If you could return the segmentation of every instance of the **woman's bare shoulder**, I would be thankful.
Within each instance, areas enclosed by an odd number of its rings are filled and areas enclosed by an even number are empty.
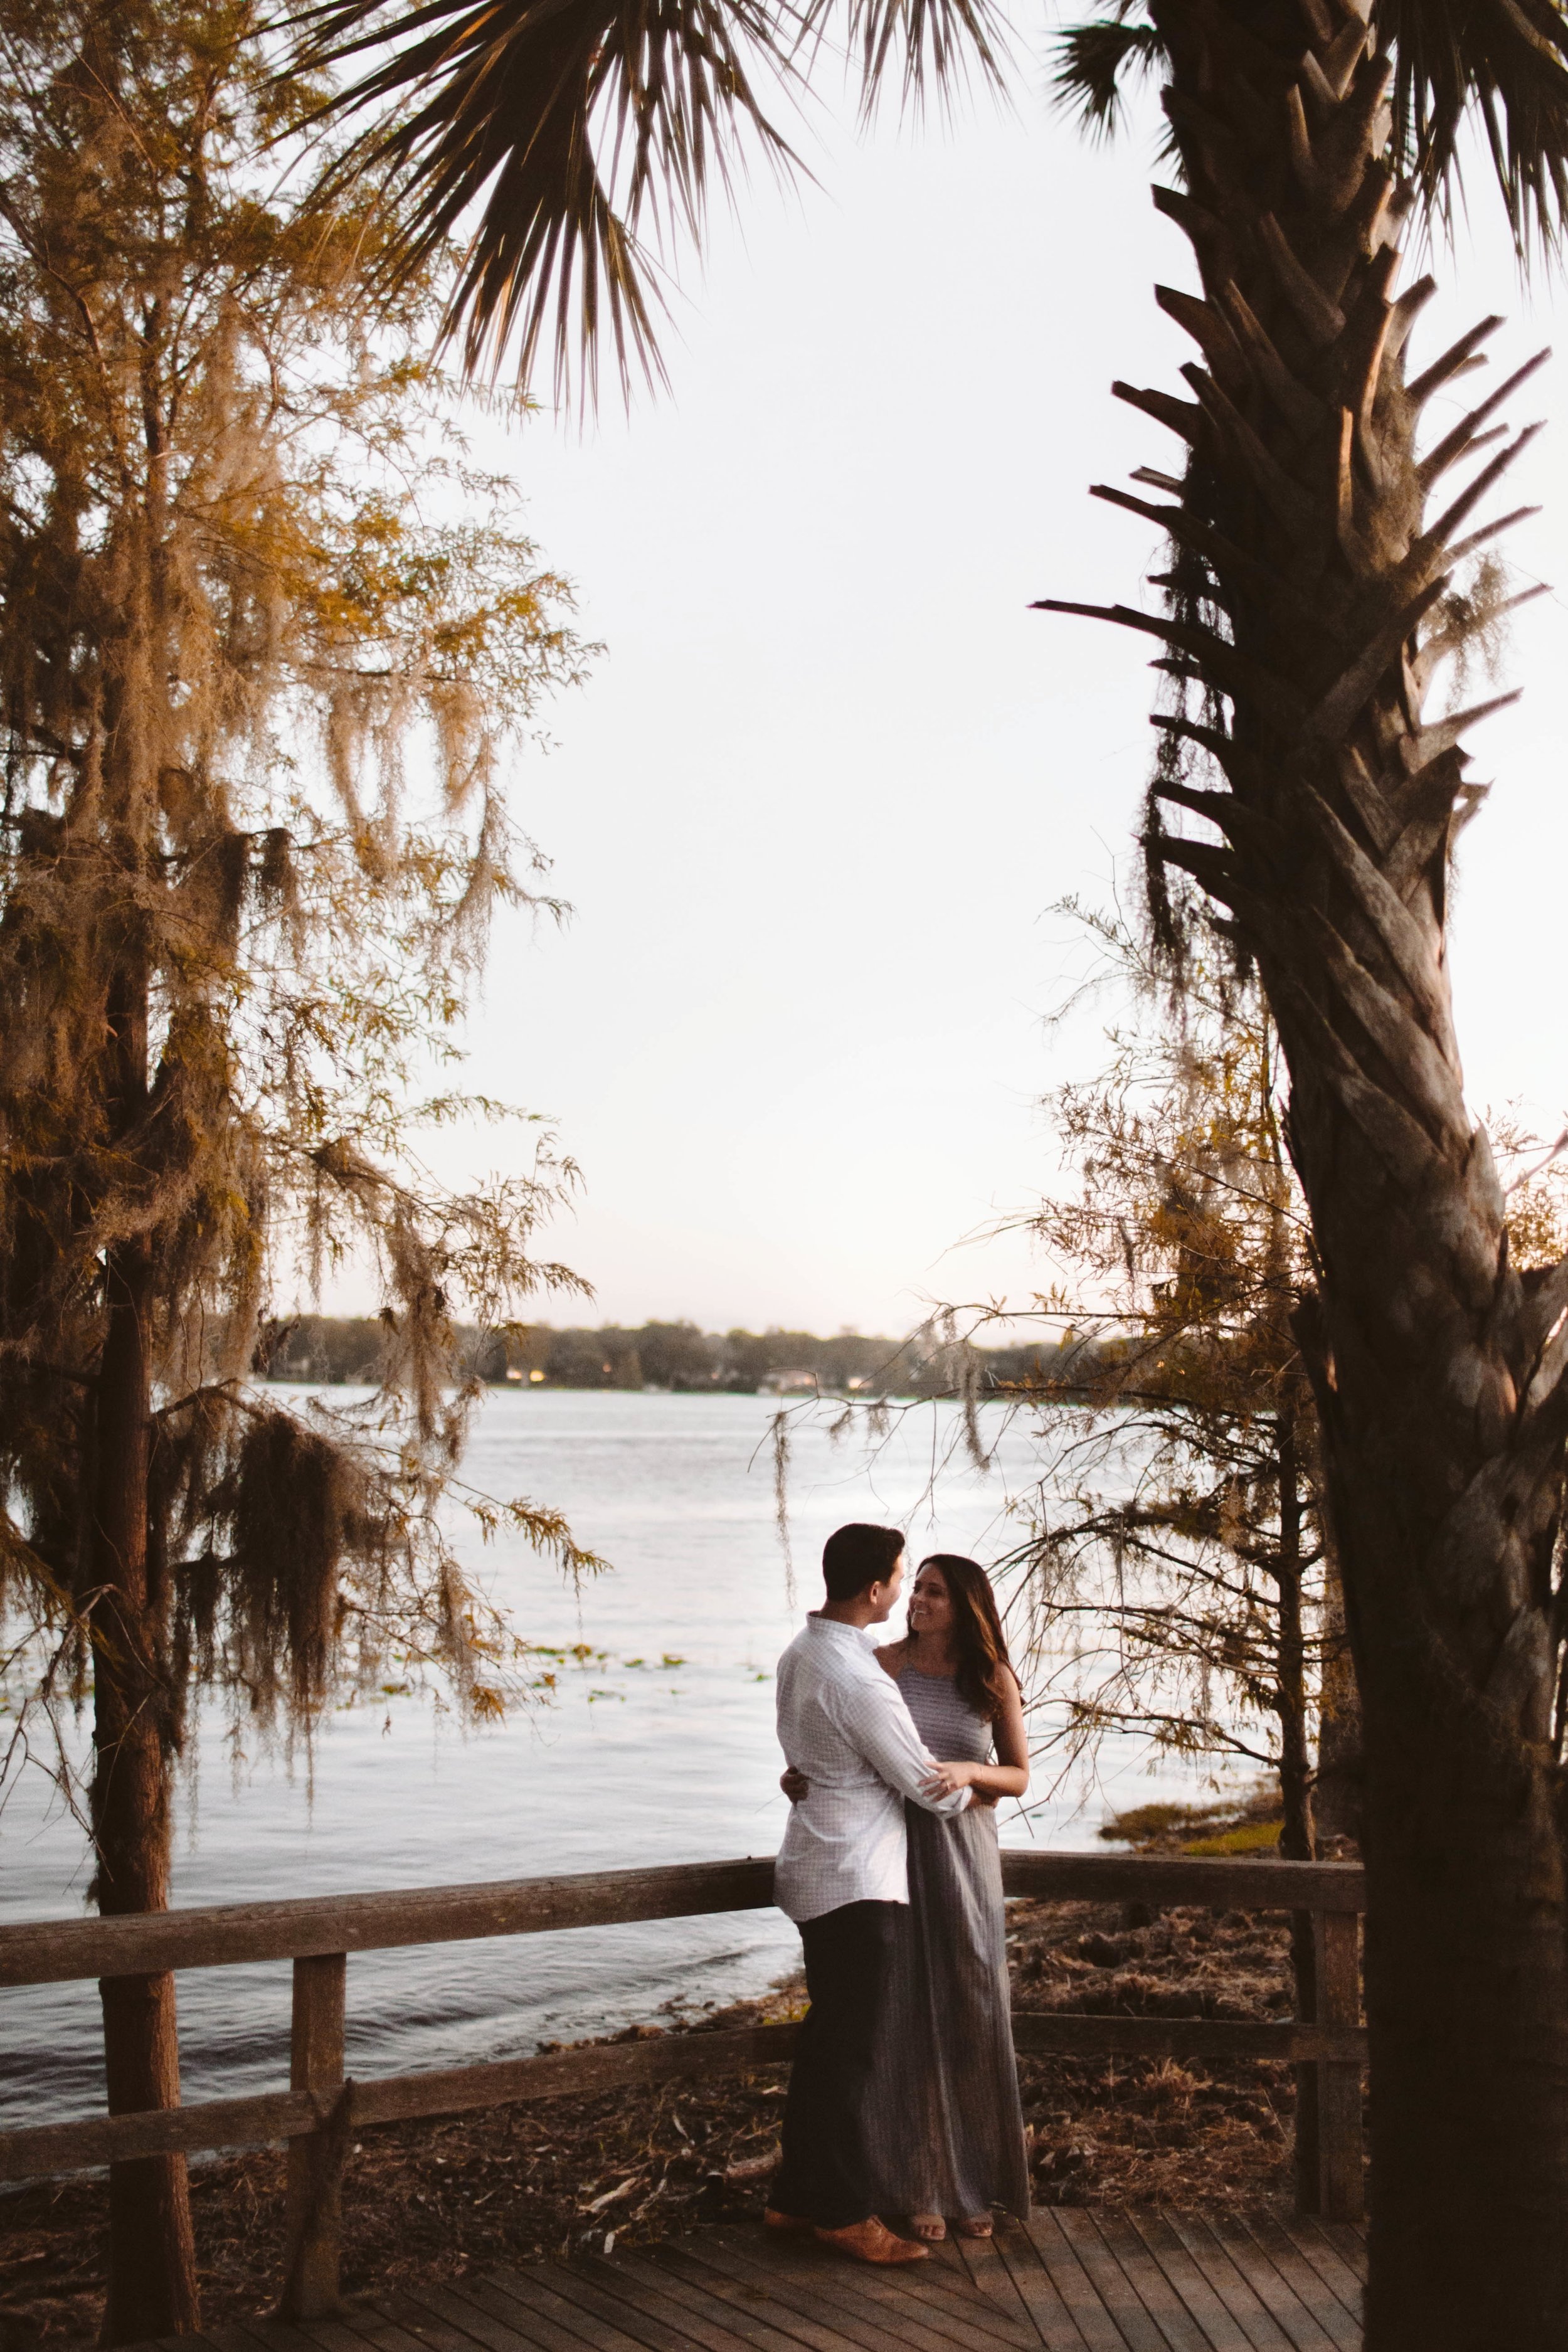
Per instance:
[[[876,1648],[873,1654],[878,1664],[891,1676],[896,1678],[907,1661],[908,1643],[906,1638]]]
[[[998,1716],[1022,1709],[1022,1683],[1009,1661],[996,1661],[984,1676],[984,1686]]]

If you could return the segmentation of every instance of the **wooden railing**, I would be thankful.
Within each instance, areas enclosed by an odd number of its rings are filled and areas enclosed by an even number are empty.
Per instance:
[[[293,1963],[289,2090],[24,2128],[0,2134],[0,2180],[12,2180],[173,2151],[197,2152],[287,2141],[289,2151],[287,2282],[280,2308],[291,2317],[321,2316],[337,2300],[341,2173],[351,2132],[387,2121],[460,2113],[556,2095],[773,2067],[789,2059],[795,2024],[688,2032],[361,2082],[344,2078],[346,1956],[354,1952],[767,1907],[773,1902],[773,1859],[769,1858],[25,1925],[0,1929],[0,1987],[121,1977],[288,1958]],[[1315,2070],[1315,2174],[1305,2193],[1326,2218],[1358,2219],[1362,2209],[1361,2080],[1365,2037],[1360,2024],[1358,1934],[1363,1875],[1355,1864],[1132,1857],[1004,1851],[1004,1882],[1008,1895],[1294,1911],[1310,1916],[1316,1967],[1315,2017],[1280,2022],[1015,2011],[1013,2031],[1019,2053],[1196,2057],[1216,2064],[1274,2058]]]

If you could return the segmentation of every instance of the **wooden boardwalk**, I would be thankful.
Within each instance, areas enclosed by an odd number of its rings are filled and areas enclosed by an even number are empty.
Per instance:
[[[700,2231],[655,2248],[489,2272],[435,2286],[363,2300],[331,2319],[289,2323],[263,2318],[165,2343],[157,2352],[1352,2352],[1360,2346],[1363,2239],[1356,2227],[1266,2214],[1216,2217],[1153,2210],[1043,2208],[1026,2228],[1009,2224],[991,2244],[949,2242],[931,2263],[897,2273],[866,2269],[810,2243],[764,2241],[759,2231],[734,2225]]]

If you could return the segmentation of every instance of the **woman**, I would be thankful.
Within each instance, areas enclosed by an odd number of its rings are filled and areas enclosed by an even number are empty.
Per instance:
[[[868,2122],[879,2211],[907,2215],[915,2236],[940,2242],[951,2214],[963,2236],[989,2236],[994,2205],[1023,2216],[1028,2209],[1028,2170],[1012,2040],[995,1800],[1025,1793],[1029,1780],[1022,1703],[989,1580],[977,1562],[938,1553],[921,1563],[911,1595],[906,1638],[876,1651],[877,1660],[896,1682],[948,1790],[970,1787],[982,1801],[952,1817],[905,1804],[911,1934],[902,1938],[880,2027]],[[782,1783],[793,1801],[805,1793],[805,1779],[790,1772]]]

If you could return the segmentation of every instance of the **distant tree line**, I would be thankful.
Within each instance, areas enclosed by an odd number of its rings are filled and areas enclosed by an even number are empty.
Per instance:
[[[1051,1341],[987,1348],[954,1345],[926,1330],[903,1340],[846,1330],[830,1337],[778,1328],[706,1333],[691,1321],[650,1321],[639,1327],[557,1328],[542,1325],[484,1334],[458,1327],[463,1366],[484,1381],[559,1388],[689,1392],[807,1392],[811,1390],[870,1396],[942,1394],[961,1386],[999,1392],[1035,1386],[1048,1377],[1061,1352]],[[271,1380],[349,1383],[375,1381],[388,1333],[378,1318],[305,1315],[267,1326],[256,1367]]]

